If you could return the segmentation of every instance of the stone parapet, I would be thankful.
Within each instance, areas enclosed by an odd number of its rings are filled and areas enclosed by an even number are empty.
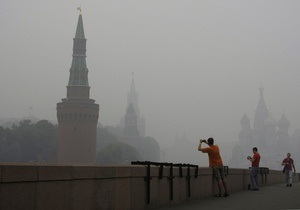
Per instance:
[[[185,166],[180,172],[179,167],[174,166],[172,172],[170,167],[164,166],[160,172],[160,166],[151,166],[125,165],[118,166],[58,165],[36,164],[14,164],[0,164],[0,209],[35,209],[52,210],[69,209],[80,210],[84,209],[119,210],[134,210],[151,209],[175,205],[192,200],[208,197],[214,195],[217,191],[217,184],[213,178],[211,168],[199,167],[196,174],[196,168],[190,168],[190,172]],[[249,169],[228,169],[227,180],[230,192],[236,191],[247,190],[250,183]],[[261,185],[267,185],[285,182],[285,175],[280,171],[269,170],[268,173],[261,175]],[[292,181],[299,182],[299,174]]]

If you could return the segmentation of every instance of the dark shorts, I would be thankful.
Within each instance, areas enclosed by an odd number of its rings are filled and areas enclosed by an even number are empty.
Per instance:
[[[223,166],[214,166],[213,168],[212,166],[214,176],[217,181],[225,179],[224,170]]]

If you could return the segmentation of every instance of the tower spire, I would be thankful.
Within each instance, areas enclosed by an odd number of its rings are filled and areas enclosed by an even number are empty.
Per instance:
[[[78,20],[75,37],[73,40],[73,57],[71,66],[70,71],[69,82],[67,88],[67,98],[89,98],[89,89],[90,89],[88,81],[88,69],[86,63],[86,41],[84,33],[84,29],[83,25],[82,14],[79,14]]]
[[[134,81],[134,72],[132,72],[132,80],[130,90],[130,92],[135,93],[136,91]]]
[[[139,116],[138,98],[138,94],[135,87],[134,78],[134,74],[132,71],[132,79],[129,92],[128,91],[127,100],[127,109],[130,103],[132,103],[134,108],[137,115]]]
[[[261,87],[259,88],[260,94],[259,99],[257,107],[255,111],[254,124],[254,129],[261,129],[264,124],[266,119],[269,115],[269,112],[265,102],[263,93],[264,89],[265,88]]]
[[[76,31],[75,38],[80,39],[85,39],[83,24],[81,9],[80,8],[80,13],[78,19],[77,27]]]

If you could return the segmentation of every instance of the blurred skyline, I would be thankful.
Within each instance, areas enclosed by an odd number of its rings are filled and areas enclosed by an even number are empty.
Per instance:
[[[39,1],[35,0],[19,1],[1,0],[0,5],[0,23],[2,27],[0,43],[0,75],[0,117],[24,117],[30,113],[41,119],[56,120],[56,104],[66,97],[66,90],[72,58],[72,50],[78,16],[77,7],[81,6],[85,33],[87,41],[87,63],[91,98],[95,99],[100,106],[99,122],[103,125],[117,125],[125,112],[127,94],[129,90],[133,71],[137,91],[139,95],[139,105],[141,114],[146,119],[146,135],[154,137],[164,147],[173,143],[176,136],[181,136],[185,133],[188,140],[197,143],[200,138],[215,137],[216,143],[237,141],[240,128],[240,120],[245,112],[253,124],[253,119],[259,96],[259,87],[263,87],[266,104],[274,117],[279,120],[283,112],[291,123],[290,134],[300,127],[299,107],[300,101],[298,94],[299,86],[300,15],[298,11],[300,7],[300,1],[290,1],[269,0],[245,2],[236,0],[222,1],[170,0],[160,1],[156,0],[146,1],[129,0],[103,1],[90,0],[82,1],[68,0],[64,1],[52,0]]]

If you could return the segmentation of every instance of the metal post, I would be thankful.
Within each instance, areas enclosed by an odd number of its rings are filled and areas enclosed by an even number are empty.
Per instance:
[[[188,197],[191,197],[191,192],[190,179],[191,179],[190,172],[190,166],[188,163],[187,173],[187,177],[185,178],[187,178],[188,192]]]
[[[173,200],[173,178],[174,180],[173,171],[173,163],[170,163],[170,171],[169,175],[170,187],[170,200]]]

